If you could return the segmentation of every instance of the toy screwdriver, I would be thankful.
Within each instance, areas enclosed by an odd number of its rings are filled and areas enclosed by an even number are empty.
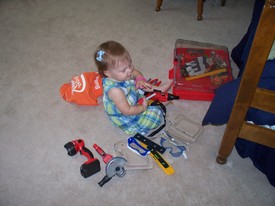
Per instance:
[[[155,96],[157,94],[154,93],[146,97],[146,100],[148,100]],[[142,98],[138,100],[138,104],[142,105],[142,104],[144,100],[144,98]]]

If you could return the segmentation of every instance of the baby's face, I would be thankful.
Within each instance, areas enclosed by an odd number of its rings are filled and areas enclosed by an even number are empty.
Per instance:
[[[123,61],[119,61],[118,64],[115,65],[115,67],[108,70],[108,76],[118,81],[124,81],[129,80],[132,76],[132,75],[134,68],[132,64],[132,63],[127,60]]]

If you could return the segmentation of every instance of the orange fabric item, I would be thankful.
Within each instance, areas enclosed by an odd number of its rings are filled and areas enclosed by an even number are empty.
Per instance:
[[[79,105],[91,105],[95,106],[100,104],[99,97],[103,96],[102,79],[98,72],[84,72],[83,74],[76,76],[73,77],[70,83],[63,84],[61,88],[60,89],[60,94],[63,99],[69,102],[78,104]]]

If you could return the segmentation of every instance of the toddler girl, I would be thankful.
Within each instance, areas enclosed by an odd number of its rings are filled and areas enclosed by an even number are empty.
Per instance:
[[[166,92],[170,89],[172,83],[165,84],[157,87],[148,83],[140,71],[136,70],[133,65],[129,52],[119,43],[114,41],[107,41],[99,46],[94,55],[95,61],[99,72],[103,78],[103,88],[104,92],[103,97],[103,102],[105,110],[110,119],[114,125],[122,129],[127,134],[132,134],[139,133],[143,135],[156,128],[161,124],[163,116],[163,110],[158,106],[148,106],[148,103],[143,94],[139,92],[139,89],[149,92],[157,89]],[[143,101],[140,105],[137,101],[143,97]]]

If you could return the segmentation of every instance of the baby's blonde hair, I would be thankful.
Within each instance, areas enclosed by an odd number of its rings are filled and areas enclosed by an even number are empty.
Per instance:
[[[109,41],[102,43],[97,49],[94,55],[95,62],[99,73],[102,77],[106,77],[106,76],[103,71],[106,71],[115,67],[119,62],[127,60],[127,61],[131,62],[131,58],[129,53],[124,46],[123,46],[119,43],[115,41]]]

